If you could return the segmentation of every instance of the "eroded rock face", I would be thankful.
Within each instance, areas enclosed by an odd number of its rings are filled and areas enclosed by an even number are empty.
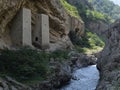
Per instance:
[[[97,22],[92,21],[87,23],[87,27],[93,32],[101,36],[103,36],[103,33],[106,32],[104,31],[108,29],[108,24],[101,21],[95,21]]]
[[[98,59],[98,64],[97,66],[100,72],[100,80],[99,84],[97,88],[97,90],[120,90],[120,78],[119,80],[120,76],[120,20],[117,21],[113,24],[112,24],[110,28],[105,32],[104,33],[106,37],[106,45],[104,49],[101,54],[99,61]]]
[[[12,21],[17,13],[18,13],[21,8],[26,8],[31,10],[32,12],[32,32],[34,31],[35,21],[35,15],[40,13],[48,15],[50,19],[49,21],[50,23],[50,37],[51,47],[52,47],[54,44],[55,48],[51,48],[51,51],[52,50],[58,48],[67,48],[72,46],[72,44],[68,36],[69,31],[71,30],[71,22],[74,21],[76,22],[74,26],[72,28],[79,28],[79,33],[78,31],[79,37],[84,31],[84,23],[77,19],[72,17],[68,14],[67,13],[64,9],[62,5],[60,4],[60,0],[1,0],[0,3],[0,48],[8,47],[12,46],[12,44],[11,37],[9,33],[11,32]]]

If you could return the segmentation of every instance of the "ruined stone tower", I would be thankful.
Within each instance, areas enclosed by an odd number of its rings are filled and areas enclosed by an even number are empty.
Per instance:
[[[15,17],[12,22],[11,31],[11,35],[12,41],[14,46],[27,46],[25,45],[30,46],[32,45],[31,34],[31,10],[24,8],[20,10]]]

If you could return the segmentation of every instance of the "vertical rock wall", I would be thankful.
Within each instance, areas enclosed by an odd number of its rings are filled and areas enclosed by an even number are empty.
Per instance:
[[[59,48],[64,48],[64,49],[72,46],[72,44],[68,36],[68,34],[71,29],[70,25],[71,23],[70,19],[72,18],[65,10],[61,4],[60,5],[60,0],[1,0],[0,3],[0,36],[0,48],[8,47],[10,48],[13,43],[12,43],[10,34],[12,26],[13,21],[12,21],[15,17],[18,12],[19,12],[21,8],[26,8],[31,10],[32,14],[32,32],[34,31],[35,23],[35,15],[38,14],[44,14],[48,15],[50,19],[49,18],[50,26],[50,40],[51,44],[49,45],[53,48],[50,48],[51,50]],[[74,27],[79,27],[80,32],[78,33],[82,32],[82,33],[78,35],[82,35],[84,31],[84,23],[80,22],[81,21],[75,18],[75,22],[79,22],[80,23],[75,23]],[[54,49],[53,47],[54,45]]]
[[[107,38],[105,38],[106,42],[106,45],[103,51],[102,52],[100,57],[98,61],[98,65],[97,66],[100,72],[100,80],[99,84],[97,88],[97,90],[120,90],[120,20],[117,21],[113,24],[110,26],[108,30],[104,32],[104,36]]]

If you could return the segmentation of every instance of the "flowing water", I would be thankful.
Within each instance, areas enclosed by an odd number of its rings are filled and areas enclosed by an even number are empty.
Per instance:
[[[99,77],[99,73],[96,67],[96,65],[91,65],[93,66],[89,66],[81,69],[76,70],[73,74],[73,77],[77,78],[74,80],[72,78],[70,84],[62,88],[61,90],[95,90],[98,83]]]

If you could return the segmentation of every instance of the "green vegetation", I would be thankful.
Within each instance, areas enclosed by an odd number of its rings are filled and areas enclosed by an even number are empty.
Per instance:
[[[60,0],[62,5],[63,5],[67,12],[72,16],[77,17],[75,18],[80,18],[77,8],[71,5],[65,0]]]
[[[60,50],[56,50],[58,51],[55,51],[50,54],[50,58],[55,58],[53,59],[60,58],[58,59],[62,60],[70,58],[68,56],[69,50],[64,50],[66,51]]]
[[[89,31],[86,31],[86,36],[87,34],[86,38],[87,37],[91,48],[95,48],[96,46],[100,47],[104,47],[105,44],[104,43],[97,35],[98,34],[93,33]]]
[[[8,50],[4,50],[1,52],[0,59],[0,70],[1,74],[11,76],[17,79],[18,80],[28,80],[32,78],[33,77],[41,76],[41,78],[45,78],[47,70],[49,57],[48,54],[47,54],[44,52],[40,53],[42,52],[38,52],[34,50],[32,50],[28,48],[22,48],[22,49],[14,51]]]
[[[89,54],[91,54],[102,50],[105,45],[102,39],[96,35],[96,34],[91,32],[87,30],[86,29],[86,33],[85,37],[82,37],[81,40],[78,40],[80,41],[75,44],[76,46],[75,45],[76,49],[77,50],[80,52],[83,52]]]
[[[90,4],[94,7],[94,9],[101,13],[102,13],[108,17],[110,20],[111,18],[111,22],[112,22],[120,18],[120,6],[114,4],[112,1],[108,0],[88,0]]]
[[[96,20],[101,20],[105,21],[105,19],[106,19],[104,14],[101,13],[94,10],[86,10],[86,14],[87,18],[88,18],[95,21]]]
[[[23,48],[22,48],[18,50],[5,50],[1,51],[0,58],[0,74],[1,76],[5,76],[7,75],[12,77],[19,81],[24,82],[22,81],[27,82],[32,82],[36,81],[45,80],[47,77],[48,72],[50,72],[49,66],[49,62],[50,58],[54,58],[55,60],[64,60],[68,58],[68,52],[62,51],[56,51],[52,53],[48,53],[46,52],[33,50],[29,48],[25,48],[27,47]],[[59,59],[55,59],[57,58],[59,58]]]
[[[98,21],[98,20],[102,21],[106,23],[108,23],[112,21],[111,18],[103,13],[97,11],[93,9],[92,10],[88,8],[82,8],[85,6],[82,7],[82,5],[81,5],[82,9],[84,10],[81,10],[81,8],[80,9],[78,5],[79,10],[78,8],[79,12],[79,13],[85,22],[94,21]]]
[[[79,13],[79,14],[82,18],[85,23],[92,21],[96,21],[100,20],[106,23],[110,23],[113,22],[113,19],[109,14],[110,11],[112,15],[114,14],[114,15],[118,12],[114,13],[112,13],[111,8],[109,11],[107,14],[104,12],[102,12],[99,10],[98,9],[104,7],[103,4],[106,5],[106,3],[104,3],[100,5],[96,4],[97,3],[101,4],[100,3],[100,2],[109,1],[107,0],[87,0],[89,1],[85,0],[84,1],[82,0],[77,0],[73,1],[76,3],[71,3],[71,0],[67,0],[69,4],[70,3],[72,5],[74,5],[77,9]],[[96,8],[98,5],[98,8],[97,10],[94,6],[96,5]],[[104,10],[104,9],[105,8],[101,9]],[[110,8],[110,7],[109,7],[106,8]],[[112,5],[111,7],[112,8]]]

